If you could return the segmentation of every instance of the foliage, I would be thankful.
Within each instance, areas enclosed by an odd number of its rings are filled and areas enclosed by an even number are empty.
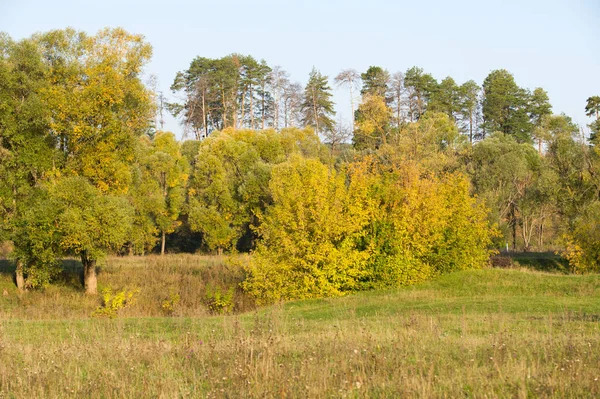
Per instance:
[[[568,260],[572,271],[579,274],[589,272],[598,273],[600,270],[600,202],[596,201],[588,206],[582,215],[576,219],[573,231],[565,236],[566,245],[564,250],[561,255]]]
[[[141,289],[123,290],[115,293],[111,287],[107,287],[101,290],[102,301],[102,305],[93,312],[92,316],[99,317],[115,318],[120,310],[134,305],[136,301],[136,298]]]
[[[149,61],[152,51],[151,46],[144,42],[142,35],[132,35],[121,29],[103,29],[94,37],[70,29],[49,32],[38,36],[37,39],[42,49],[43,59],[50,67],[48,80],[53,83],[42,91],[41,95],[51,115],[50,130],[56,133],[64,161],[60,175],[87,177],[101,192],[126,193],[131,182],[131,165],[134,155],[136,139],[148,129],[153,110],[151,94],[140,79],[143,66]]]
[[[365,73],[361,73],[360,77],[363,83],[361,91],[361,96],[375,96],[385,100],[388,93],[388,85],[390,78],[389,72],[378,66],[370,66]]]
[[[365,276],[366,253],[358,251],[355,244],[368,220],[368,199],[361,179],[356,179],[347,188],[344,174],[328,168],[316,160],[311,160],[295,157],[287,162],[274,167],[269,187],[274,202],[262,217],[258,230],[261,240],[250,264],[247,268],[248,276],[242,286],[262,303],[282,300],[341,295],[346,292],[358,289],[359,280]]]
[[[314,127],[317,134],[320,134],[326,131],[330,131],[334,129],[334,122],[332,118],[335,114],[334,108],[334,104],[331,99],[332,95],[331,88],[328,83],[328,77],[323,75],[313,67],[310,73],[308,81],[304,91],[304,101],[302,102],[303,122],[305,126],[310,126]]]
[[[484,98],[482,104],[482,111],[484,119],[484,127],[487,133],[498,131],[515,137],[518,142],[530,142],[532,128],[528,113],[529,109],[529,93],[517,85],[512,74],[505,69],[492,71],[486,78],[483,84]]]
[[[199,147],[188,187],[188,216],[191,229],[202,233],[204,245],[209,251],[220,250],[232,250],[238,247],[249,249],[254,247],[255,235],[254,231],[258,222],[257,216],[263,212],[271,202],[268,186],[272,167],[284,161],[293,154],[301,154],[310,158],[323,158],[328,153],[312,129],[301,129],[289,128],[278,133],[273,130],[256,131],[231,129],[215,133],[208,139],[203,141]]]
[[[350,291],[367,288],[411,284],[425,280],[437,274],[471,268],[482,268],[488,261],[492,237],[497,233],[488,225],[486,208],[469,194],[469,182],[461,175],[448,175],[442,178],[420,178],[418,168],[410,165],[386,165],[367,160],[349,166],[347,173],[333,171],[316,161],[297,158],[276,167],[269,186],[273,197],[273,205],[268,208],[259,228],[261,240],[251,263],[247,268],[248,277],[242,286],[262,303],[284,300],[342,295]]]
[[[211,313],[216,314],[228,314],[233,310],[234,304],[233,297],[234,299],[234,287],[231,287],[225,290],[219,286],[214,287],[209,285],[207,286],[204,298],[204,303],[208,308]]]
[[[370,253],[368,264],[372,276],[366,283],[367,287],[393,286],[412,284],[425,280],[437,274],[472,268],[480,268],[487,264],[490,253],[491,238],[497,233],[489,225],[486,218],[487,212],[484,206],[469,194],[469,184],[463,175],[452,174],[439,178],[432,176],[425,178],[420,177],[418,169],[407,164],[389,168],[382,165],[373,165],[375,171],[372,196],[378,205],[376,213],[369,223],[363,245]]]
[[[60,237],[60,247],[68,253],[85,257],[92,260],[104,257],[108,251],[117,250],[126,242],[129,233],[132,216],[132,210],[125,198],[116,196],[103,194],[86,179],[82,177],[65,177],[58,180],[49,188],[52,204],[57,214],[55,221]]]
[[[387,144],[390,133],[390,126],[392,117],[391,111],[386,105],[385,98],[378,95],[364,94],[363,99],[356,112],[355,130],[353,140],[354,147],[359,150],[368,148],[372,149],[376,149]]]
[[[170,316],[174,314],[180,302],[181,298],[179,294],[177,293],[171,292],[168,298],[163,301],[161,307],[161,308],[165,314]]]

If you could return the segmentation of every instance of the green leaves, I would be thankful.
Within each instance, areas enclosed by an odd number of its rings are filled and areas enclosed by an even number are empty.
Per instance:
[[[96,259],[104,257],[108,251],[118,250],[126,241],[130,232],[133,210],[125,198],[112,195],[106,195],[92,185],[84,177],[66,177],[58,180],[50,189],[51,200],[57,215],[55,222],[60,236],[60,246],[63,250],[76,255],[84,255],[90,259]]]
[[[332,118],[335,114],[334,108],[334,104],[331,100],[332,95],[327,76],[323,75],[313,67],[307,84],[304,91],[304,101],[302,102],[303,122],[306,126],[310,126],[314,127],[317,134],[327,131],[333,130],[334,126],[334,122]]]

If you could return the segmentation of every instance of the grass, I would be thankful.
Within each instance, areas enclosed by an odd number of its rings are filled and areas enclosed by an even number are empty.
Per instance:
[[[518,268],[522,267],[534,270],[566,274],[570,272],[568,261],[556,253],[552,252],[502,252],[500,255],[493,258],[492,262],[501,267]]]
[[[237,287],[244,277],[240,264],[245,261],[245,256],[238,256],[233,263],[226,257],[181,254],[175,255],[136,257],[109,257],[100,268],[98,279],[99,291],[109,287],[115,292],[139,289],[135,306],[120,310],[121,317],[156,317],[169,315],[193,317],[202,317],[211,314],[206,304],[206,292],[212,290],[234,287],[235,313],[254,309],[253,300],[246,295]],[[99,297],[90,297],[85,295],[81,284],[83,270],[80,261],[70,260],[64,261],[64,271],[56,283],[41,291],[31,291],[24,295],[18,292],[13,282],[14,266],[7,261],[0,261],[0,294],[6,291],[6,296],[0,302],[0,319],[68,319],[89,317],[101,304]],[[172,311],[167,313],[162,305],[176,294],[180,299]]]
[[[488,269],[450,274],[417,286],[392,290],[367,292],[340,298],[294,302],[228,316],[208,316],[205,309],[192,313],[192,305],[186,305],[178,317],[153,317],[156,307],[144,304],[141,299],[117,319],[90,318],[84,305],[71,305],[77,310],[57,310],[41,304],[49,313],[44,317],[36,312],[37,293],[27,292],[30,314],[11,303],[13,292],[0,300],[0,397],[299,397],[478,397],[600,397],[600,275],[577,276],[508,269]],[[197,257],[173,266],[171,278],[139,284],[143,292],[172,279],[183,279],[192,287],[201,286],[190,275],[218,278],[235,276],[234,272],[205,271],[223,261]],[[104,284],[110,280],[115,286],[126,283],[117,276],[156,276],[140,258],[107,265],[99,280]],[[85,303],[85,295],[67,285],[49,290],[74,290],[73,297]],[[0,279],[0,292],[7,281]],[[192,268],[186,272],[176,272],[180,268]]]

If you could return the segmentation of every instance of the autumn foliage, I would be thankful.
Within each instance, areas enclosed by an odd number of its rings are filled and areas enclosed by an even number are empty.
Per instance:
[[[483,267],[489,260],[491,240],[497,232],[489,224],[485,207],[469,194],[469,181],[461,174],[450,174],[439,177],[421,175],[418,167],[412,164],[389,165],[370,159],[355,162],[339,171],[318,162],[297,157],[274,168],[269,187],[274,202],[262,217],[259,230],[261,241],[247,271],[249,276],[243,286],[261,302],[343,295],[348,292],[364,289],[412,284],[451,271]]]

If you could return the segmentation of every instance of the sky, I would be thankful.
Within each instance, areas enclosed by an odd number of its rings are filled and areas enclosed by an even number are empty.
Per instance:
[[[177,72],[185,70],[196,56],[218,58],[233,53],[246,54],[265,61],[271,66],[278,65],[290,73],[292,80],[305,84],[313,66],[331,79],[338,116],[350,124],[350,97],[345,89],[335,89],[332,78],[342,70],[352,68],[362,73],[371,65],[380,66],[393,73],[418,65],[440,81],[447,76],[453,77],[459,84],[472,79],[480,84],[493,69],[506,69],[513,74],[518,85],[530,89],[541,87],[548,91],[554,114],[565,113],[584,128],[590,121],[584,110],[587,98],[600,92],[600,0],[425,0],[419,1],[385,0],[304,0],[300,1],[270,0],[163,1],[115,0],[92,1],[42,0],[0,0],[0,31],[6,32],[14,39],[26,38],[37,32],[70,27],[93,34],[105,27],[122,27],[132,33],[143,34],[154,49],[152,61],[146,67],[146,75],[156,77],[160,89],[169,100],[175,100],[169,88]],[[168,116],[165,127],[181,137],[183,130],[178,120]]]

